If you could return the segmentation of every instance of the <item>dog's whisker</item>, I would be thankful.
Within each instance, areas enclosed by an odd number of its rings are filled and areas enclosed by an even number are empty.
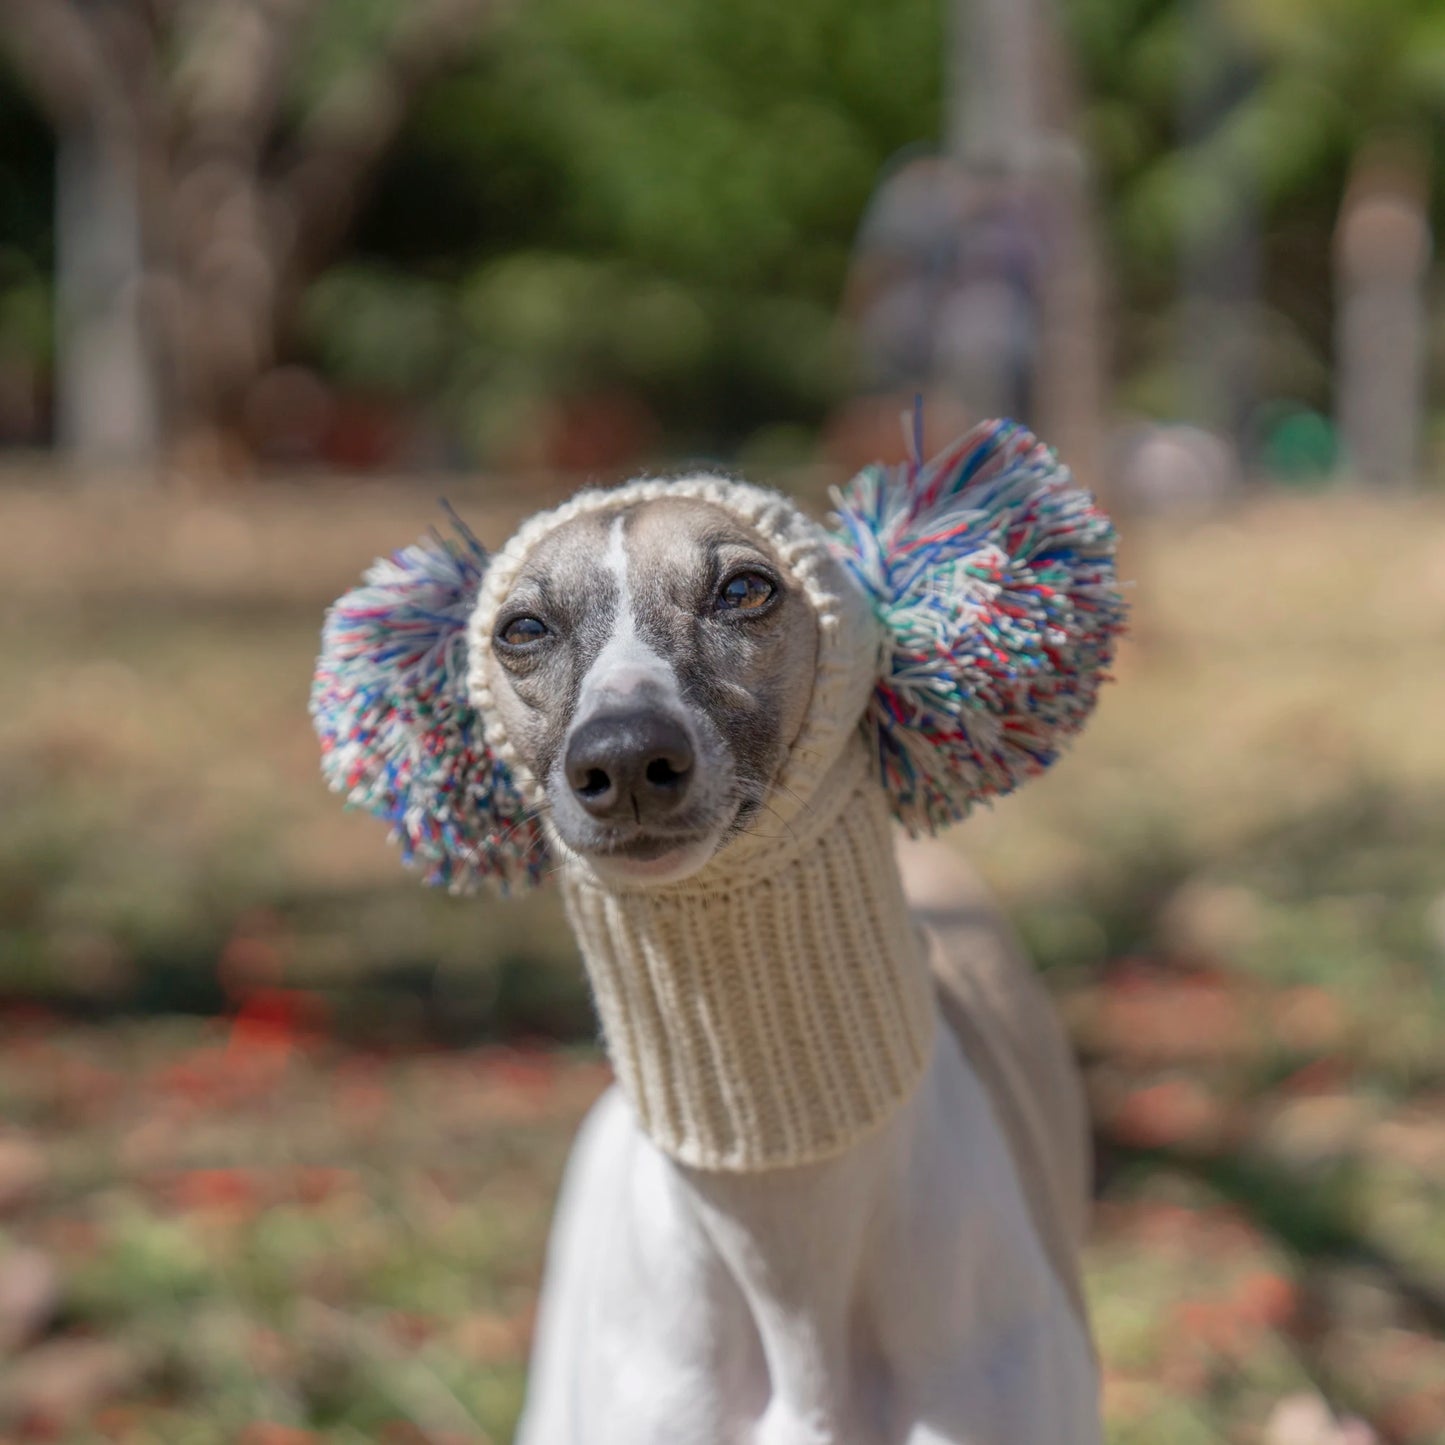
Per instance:
[[[545,802],[526,810],[508,829],[507,837],[523,827],[542,818],[550,810]]]
[[[795,803],[802,814],[808,814],[814,811],[812,804],[809,800],[798,794],[796,790],[779,780],[773,784],[773,788],[784,793]]]
[[[797,834],[790,820],[785,819],[769,801],[771,789],[765,785],[749,780],[739,780],[736,786],[734,797],[737,804],[750,803],[757,809],[767,812],[777,819],[785,831],[780,833],[764,833],[755,825],[745,825],[739,831],[748,835],[771,841],[787,836],[796,841]]]
[[[496,846],[504,847],[511,841],[518,831],[540,818],[547,810],[547,804],[543,802],[526,810],[497,837]],[[478,850],[473,850],[474,854],[479,850],[482,845],[478,844]]]

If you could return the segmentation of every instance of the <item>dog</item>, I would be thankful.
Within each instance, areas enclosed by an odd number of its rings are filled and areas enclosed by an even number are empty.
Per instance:
[[[617,1078],[585,1120],[566,1171],[550,1241],[519,1445],[1089,1445],[1100,1440],[1099,1381],[1078,1269],[1091,1189],[1086,1113],[1076,1065],[1048,1000],[978,880],[945,845],[897,836],[864,719],[880,663],[875,611],[817,528],[781,497],[707,474],[589,493],[527,525],[487,567],[468,611],[466,688],[499,775],[519,780],[528,826],[540,824],[579,941]]]
[[[1040,990],[965,868],[936,843],[908,849],[913,915],[925,931],[937,993],[936,1038],[923,1082],[883,1125],[834,1158],[761,1172],[712,1170],[677,1163],[650,1140],[615,1088],[597,1105],[578,1142],[554,1228],[522,1445],[588,1441],[862,1445],[866,1442],[1083,1442],[1097,1439],[1097,1388],[1076,1271],[1088,1197],[1084,1111],[1067,1048]],[[739,816],[738,798],[762,800],[801,725],[813,689],[816,619],[801,597],[783,585],[777,553],[732,514],[706,502],[666,496],[587,512],[554,529],[501,600],[493,635],[496,701],[528,772],[542,780],[552,825],[566,847],[611,882],[660,886],[694,876],[754,811]],[[721,640],[699,636],[705,615]]]

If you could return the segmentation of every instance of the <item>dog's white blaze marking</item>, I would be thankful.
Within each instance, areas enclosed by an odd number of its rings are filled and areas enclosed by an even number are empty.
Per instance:
[[[676,699],[679,695],[675,674],[666,660],[647,644],[638,631],[631,588],[623,516],[618,516],[612,524],[603,561],[617,583],[617,601],[612,633],[583,678],[576,713],[580,720],[601,704],[623,699],[647,685],[661,690],[665,699]]]

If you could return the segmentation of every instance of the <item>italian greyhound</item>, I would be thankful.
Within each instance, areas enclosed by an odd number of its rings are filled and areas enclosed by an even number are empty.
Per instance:
[[[1086,1119],[1075,1063],[1048,1000],[973,873],[943,844],[895,839],[857,727],[876,660],[862,636],[857,590],[789,503],[735,482],[706,476],[590,494],[524,529],[488,570],[470,630],[471,686],[494,748],[528,785],[545,821],[618,1076],[585,1121],[568,1166],[550,1241],[520,1445],[1089,1445],[1100,1440],[1097,1369],[1078,1274],[1090,1187]]]

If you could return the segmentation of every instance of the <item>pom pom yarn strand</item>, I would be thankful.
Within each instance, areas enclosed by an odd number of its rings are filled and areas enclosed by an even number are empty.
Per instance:
[[[435,532],[371,566],[360,585],[340,598],[327,614],[309,708],[322,748],[322,769],[330,788],[388,822],[406,862],[425,870],[425,882],[464,893],[489,880],[503,888],[538,881],[547,863],[540,823],[525,804],[506,766],[486,748],[480,717],[467,698],[466,627],[489,557],[479,541],[453,513],[454,537]]]
[[[1015,421],[991,421],[974,429],[925,465],[918,457],[898,467],[869,466],[835,496],[837,551],[872,600],[886,631],[885,662],[865,721],[876,735],[880,776],[896,815],[912,834],[936,831],[965,817],[976,803],[1004,795],[1048,767],[1093,711],[1127,613],[1116,583],[1114,526],[1051,451]]]

